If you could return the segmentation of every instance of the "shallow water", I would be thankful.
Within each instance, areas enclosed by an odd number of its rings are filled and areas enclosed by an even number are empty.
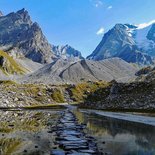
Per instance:
[[[4,152],[9,151],[15,152],[12,154],[25,154],[23,155],[32,154],[39,154],[37,155],[50,154],[51,149],[59,149],[58,145],[56,145],[54,140],[55,134],[51,129],[54,124],[58,121],[60,115],[59,113],[64,109],[55,109],[53,110],[49,109],[35,110],[13,111],[0,111],[0,150]],[[89,135],[93,136],[96,140],[97,145],[99,149],[99,151],[110,155],[155,155],[155,127],[145,124],[128,121],[124,121],[119,119],[102,116],[95,114],[82,112],[79,110],[73,108],[74,113],[78,119],[78,122],[86,125],[85,133]],[[14,147],[7,147],[11,144]]]
[[[40,155],[49,154],[52,149],[57,147],[54,143],[54,133],[50,132],[53,125],[56,124],[57,120],[58,119],[60,110],[51,110],[44,109],[46,110],[33,110],[13,111],[0,111],[0,155]]]
[[[82,123],[86,124],[87,128],[86,132],[93,136],[97,139],[97,143],[99,148],[101,152],[108,153],[114,155],[155,155],[155,127],[152,126],[139,123],[132,122],[101,116],[95,114],[83,113],[79,111],[75,111],[76,115],[81,123]]]

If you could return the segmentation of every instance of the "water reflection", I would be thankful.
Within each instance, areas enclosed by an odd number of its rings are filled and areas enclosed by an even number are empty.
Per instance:
[[[14,111],[0,111],[0,155],[15,155],[19,154],[24,155],[28,155],[32,154],[35,155],[39,155],[50,154],[50,150],[54,147],[58,147],[54,144],[55,137],[54,139],[54,133],[49,132],[52,130],[52,126],[55,125],[58,119],[59,115],[59,110],[56,111],[55,109],[53,110],[34,110]]]
[[[76,110],[75,113],[81,123],[85,123],[87,126],[87,132],[91,135],[95,136],[96,137],[98,146],[102,152],[106,152],[113,155],[155,155],[155,127],[138,123],[131,122],[110,118],[105,117],[93,114],[86,114],[79,112],[81,111]]]

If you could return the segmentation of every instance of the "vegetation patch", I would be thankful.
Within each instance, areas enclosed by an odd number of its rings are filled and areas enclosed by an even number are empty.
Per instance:
[[[15,150],[16,152],[16,148],[21,144],[21,140],[20,139],[12,138],[4,138],[0,139],[0,154],[7,155],[11,155]]]
[[[0,84],[9,85],[16,85],[17,83],[13,81],[9,80],[0,80]]]
[[[52,99],[57,102],[60,103],[64,103],[65,101],[64,96],[60,90],[58,89],[54,89],[51,95]]]
[[[80,83],[76,85],[70,87],[69,89],[70,95],[73,100],[73,101],[80,102],[84,101],[85,99],[85,97],[86,99],[88,95],[91,94],[97,90],[101,88],[103,88],[103,89],[107,87],[109,85],[108,82],[102,81],[98,81],[100,82],[90,82]]]
[[[27,70],[21,66],[10,56],[5,52],[0,50],[0,68],[6,75],[11,74],[25,74]]]

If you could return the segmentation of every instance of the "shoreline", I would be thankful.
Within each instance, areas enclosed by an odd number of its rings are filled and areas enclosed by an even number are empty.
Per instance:
[[[106,117],[117,119],[131,122],[139,123],[153,126],[155,127],[155,115],[154,117],[152,116],[153,117],[149,116],[145,116],[133,114],[126,113],[116,112],[108,112],[96,110],[81,110],[81,112],[87,113],[91,113]]]

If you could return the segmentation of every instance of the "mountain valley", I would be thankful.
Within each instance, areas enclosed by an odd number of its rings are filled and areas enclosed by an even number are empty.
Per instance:
[[[6,15],[0,11],[0,118],[0,155],[155,155],[155,64],[155,19],[148,23],[138,24],[124,24],[118,23],[108,31],[105,29],[112,23],[116,21],[124,21],[123,17],[111,22],[110,12],[117,9],[116,5],[109,5],[110,2],[99,0],[89,0],[92,6],[86,7],[87,1],[60,1],[41,1],[37,2],[23,0],[23,2],[13,2],[14,6],[11,6],[12,2],[10,1],[4,12],[8,12],[11,8],[15,10],[25,4],[29,12],[24,8],[18,11],[10,13]],[[93,47],[99,36],[103,36],[101,42],[96,47],[94,51],[81,51]],[[101,24],[108,25],[107,27],[101,27],[98,32],[94,33],[94,29]],[[129,10],[122,7],[127,0],[119,4],[122,8],[118,12],[122,9]],[[99,23],[101,15],[105,23]],[[136,14],[129,21],[140,16]],[[130,0],[131,5],[136,6],[137,0],[132,5]],[[102,14],[108,18],[104,19]],[[136,7],[136,11],[141,7]],[[126,15],[132,14],[132,11]],[[111,14],[115,17],[117,14]],[[88,56],[84,58],[84,54]]]

